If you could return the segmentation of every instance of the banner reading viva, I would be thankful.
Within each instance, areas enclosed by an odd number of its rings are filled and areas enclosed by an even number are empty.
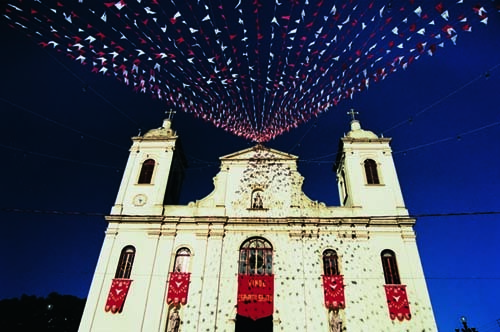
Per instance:
[[[274,275],[246,275],[240,274],[238,277],[238,290],[237,313],[242,316],[248,317],[255,320],[273,315],[274,278]]]
[[[112,281],[105,308],[105,312],[111,311],[113,314],[122,311],[124,302],[131,284],[132,280],[130,279],[115,278]]]

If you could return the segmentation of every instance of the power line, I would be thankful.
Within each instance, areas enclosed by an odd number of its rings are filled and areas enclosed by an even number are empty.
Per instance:
[[[500,125],[500,121],[495,121],[497,122],[490,123],[467,131],[459,133],[453,136],[450,136],[432,141],[430,142],[417,145],[404,149],[405,150],[394,151],[392,155],[395,155],[408,152],[438,144],[454,140],[458,140],[462,139],[462,137],[476,133],[496,126]],[[299,162],[311,163],[315,163],[319,164],[324,163],[332,163],[335,161],[329,160],[318,160],[323,159],[328,157],[337,155],[338,152],[328,154],[324,155],[310,159],[300,159]]]
[[[319,163],[323,163],[327,162],[330,163],[333,162],[329,160],[325,161],[321,161],[320,159],[328,158],[329,157],[335,156],[339,153],[338,152],[335,152],[313,158],[307,159],[300,159],[299,162],[304,162]]]
[[[66,129],[74,132],[80,135],[112,146],[117,147],[123,150],[128,150],[127,148],[103,139],[97,137],[83,132],[67,125],[61,123],[48,117],[35,112],[17,104],[5,99],[5,98],[0,97],[0,101],[1,101],[30,114],[51,123]]]
[[[475,128],[468,131],[462,132],[456,135],[435,140],[430,142],[417,145],[406,149],[392,152],[395,155],[408,152],[438,144],[454,140],[459,140],[463,137],[500,125],[500,121],[492,123]],[[0,146],[5,148],[39,156],[53,159],[62,160],[74,163],[79,163],[92,166],[115,168],[111,166],[78,161],[46,154],[29,151],[14,147],[0,144]],[[333,160],[319,160],[330,157],[335,156],[339,153],[336,152],[331,153],[309,159],[299,159],[298,162],[317,164],[321,164],[326,163],[330,164],[334,162]],[[190,170],[214,167],[219,163],[202,160],[192,156],[187,156],[200,164],[205,165],[194,168],[186,168]],[[89,135],[89,137],[98,140],[114,145],[114,144]],[[309,132],[307,131],[302,138]],[[4,99],[0,97],[0,101]],[[123,149],[123,147],[116,145]],[[311,126],[310,129],[314,127]],[[77,130],[72,130],[77,132]]]
[[[309,126],[309,127],[303,135],[297,142],[296,144],[291,147],[288,151],[288,153],[291,153],[296,147],[300,146],[301,143],[304,139],[309,133],[312,129],[317,127],[317,119],[319,119],[319,115],[318,117],[314,122],[314,123]]]
[[[470,81],[429,105],[420,110],[407,120],[402,121],[385,130],[380,133],[384,134],[405,124],[410,123],[417,117],[428,111],[449,98],[463,90],[477,81],[483,78],[488,79],[491,75],[491,73],[500,68],[500,63],[499,63],[489,68],[485,73],[482,73]],[[500,121],[495,123],[467,132],[459,134],[455,137],[451,137],[424,144],[399,152],[400,153],[421,148],[443,142],[478,131],[484,129],[500,124]],[[293,151],[296,147],[301,145],[300,144],[307,135],[308,135],[312,128],[315,128],[317,124],[317,120],[315,120],[314,124],[308,128],[304,134],[299,140],[289,151],[289,152]],[[333,153],[311,159],[305,160],[300,160],[303,162],[315,162],[316,159],[322,159],[329,156],[336,155],[336,153]]]
[[[78,216],[96,216],[103,217],[109,214],[98,212],[90,212],[74,211],[52,210],[31,209],[11,208],[0,208],[0,211],[5,212],[12,213],[29,214],[58,215],[62,215],[69,216],[67,215]]]
[[[496,126],[500,125],[500,121],[498,121],[464,132],[462,132],[454,136],[451,136],[433,141],[428,143],[421,144],[404,150],[398,151],[393,152],[393,154],[397,154],[404,153],[418,149],[445,142],[457,139],[458,140],[459,140],[464,136],[465,136]]]
[[[489,78],[492,72],[500,68],[500,63],[488,69],[485,74],[483,73],[473,79],[462,86],[458,88],[416,113],[407,120],[398,123],[382,132],[380,133],[384,134],[403,125],[404,124],[412,122],[414,118],[422,114],[456,94],[472,84],[482,78]],[[464,136],[468,135],[499,125],[500,121],[492,123],[452,136],[436,140],[431,142],[418,145],[399,151],[393,153],[395,154],[403,153],[422,148],[452,140],[459,139]],[[332,163],[332,161],[320,161],[317,159],[323,159],[328,157],[337,155],[338,152],[332,153],[308,159],[301,159],[300,162],[313,163]],[[304,135],[299,142],[309,133],[310,128]]]
[[[89,166],[92,166],[104,168],[109,168],[114,169],[118,171],[122,169],[120,168],[109,165],[100,164],[71,159],[52,155],[36,152],[31,151],[11,146],[2,144],[0,142],[0,147],[11,150],[16,151],[22,152],[23,154],[27,154],[56,160],[68,162],[78,164]]]
[[[368,219],[408,218],[427,218],[431,217],[436,218],[450,217],[471,216],[500,215],[500,211],[477,211],[473,212],[458,212],[436,213],[430,213],[414,214],[406,216],[397,215],[377,216],[368,216],[346,217],[339,217],[335,219],[353,220]],[[66,215],[96,216],[105,216],[109,215],[108,213],[96,212],[73,211],[55,210],[30,209],[22,208],[14,208],[0,207],[1,212],[32,214],[43,214]]]
[[[48,55],[56,62],[60,65],[79,81],[81,83],[85,85],[85,89],[87,89],[91,91],[97,96],[119,113],[135,125],[141,128],[141,126],[138,122],[116,106],[103,95],[90,86],[82,79],[68,67],[64,64],[51,53],[44,50],[47,55]]]
[[[411,123],[415,118],[428,111],[452,96],[463,90],[474,83],[482,78],[489,78],[491,75],[491,73],[500,67],[500,62],[490,68],[484,73],[482,73],[465,84],[458,88],[454,90],[445,96],[441,98],[414,114],[413,116],[406,120],[402,121],[383,131],[380,133],[384,134],[405,124]]]
[[[497,321],[494,320],[484,324],[480,325],[477,327],[478,331],[482,332],[495,331],[498,329],[500,329],[500,319],[495,320]]]

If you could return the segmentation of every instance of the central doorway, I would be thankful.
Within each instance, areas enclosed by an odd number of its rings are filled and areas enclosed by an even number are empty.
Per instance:
[[[271,243],[264,238],[256,237],[248,238],[240,247],[238,270],[238,308],[235,320],[235,332],[273,332],[273,302],[274,276],[272,272],[273,263],[273,251]],[[255,320],[251,318],[259,318]]]
[[[250,318],[242,316],[237,314],[236,317],[236,325],[235,332],[273,332],[273,322],[272,315],[267,317],[262,318],[257,320],[254,320]]]

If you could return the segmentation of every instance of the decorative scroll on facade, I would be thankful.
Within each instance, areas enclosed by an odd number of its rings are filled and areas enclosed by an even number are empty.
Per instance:
[[[185,305],[187,302],[189,288],[190,278],[190,273],[182,272],[171,272],[169,276],[169,280],[168,284],[169,284],[167,296],[167,303],[172,305],[172,303],[176,305],[180,304]]]
[[[248,275],[240,274],[238,277],[238,290],[237,311],[239,315],[247,317],[255,320],[273,315],[274,278],[274,275]]]
[[[324,295],[325,306],[330,309],[336,309],[345,308],[344,286],[343,279],[343,275],[323,275],[323,279]]]
[[[125,300],[132,281],[131,279],[115,278],[112,282],[106,303],[105,310],[107,312],[111,311],[113,314],[122,311]]]
[[[388,306],[390,317],[393,320],[397,319],[402,322],[405,319],[410,320],[411,316],[409,304],[406,289],[406,285],[399,285],[384,285]]]

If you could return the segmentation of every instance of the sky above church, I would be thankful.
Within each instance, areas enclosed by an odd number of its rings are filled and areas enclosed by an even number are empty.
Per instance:
[[[86,297],[107,225],[103,218],[114,202],[131,143],[130,137],[160,126],[167,110],[175,108],[174,128],[180,136],[189,163],[181,204],[202,198],[212,191],[212,178],[218,172],[218,157],[266,140],[265,145],[298,156],[306,195],[329,205],[339,205],[333,165],[340,137],[349,130],[349,109],[355,108],[363,127],[390,138],[406,205],[412,215],[420,216],[416,224],[417,240],[439,330],[450,331],[458,327],[462,314],[480,331],[499,331],[500,268],[494,255],[500,252],[499,191],[500,180],[498,142],[500,138],[498,100],[500,85],[500,21],[498,13],[489,9],[487,25],[477,3],[498,4],[490,1],[464,2],[401,2],[366,2],[366,9],[347,1],[345,6],[297,2],[294,9],[278,3],[261,9],[260,16],[251,11],[254,2],[216,6],[205,21],[204,8],[167,7],[163,23],[155,5],[143,12],[131,1],[128,9],[112,1],[101,14],[94,0],[86,2],[98,14],[92,15],[58,8],[57,2],[45,2],[66,14],[74,13],[71,25],[67,18],[58,19],[50,10],[36,7],[35,21],[23,21],[19,10],[2,3],[0,25],[1,62],[0,95],[2,169],[0,213],[3,272],[0,299],[29,294],[46,295],[52,291]],[[140,36],[131,33],[128,40],[121,39],[118,28],[130,23],[134,32],[134,19],[123,17],[126,10],[137,15],[138,26],[157,22],[156,33]],[[163,43],[167,62],[151,40],[167,26]],[[134,63],[148,73],[142,76],[134,74]],[[64,36],[73,33],[78,37],[70,43]],[[95,47],[84,36],[96,36]],[[99,55],[106,45],[114,51]],[[472,9],[462,16],[461,5]],[[210,41],[199,34],[203,28]],[[40,22],[50,16],[50,25]],[[151,52],[150,59],[139,51]],[[159,63],[170,71],[154,67]],[[18,9],[27,10],[27,1]],[[200,15],[199,26],[193,24]]]

